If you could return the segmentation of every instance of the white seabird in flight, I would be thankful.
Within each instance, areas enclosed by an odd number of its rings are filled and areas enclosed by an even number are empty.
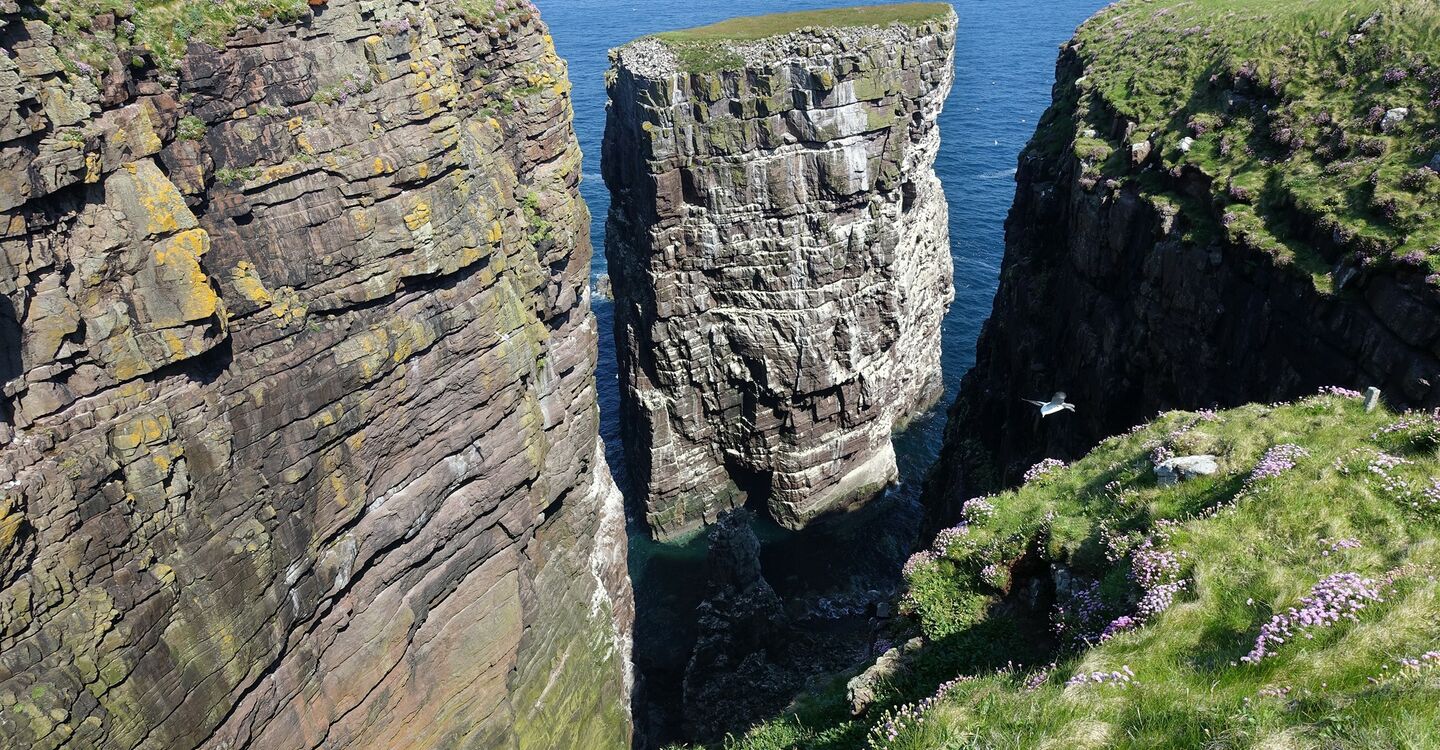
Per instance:
[[[1022,400],[1038,407],[1042,418],[1047,417],[1060,412],[1064,410],[1075,411],[1075,405],[1066,402],[1067,395],[1062,391],[1054,394],[1049,402],[1027,399]]]

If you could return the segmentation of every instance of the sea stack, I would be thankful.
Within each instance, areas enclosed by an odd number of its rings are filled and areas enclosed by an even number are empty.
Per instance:
[[[616,298],[616,329],[627,463],[653,535],[663,538],[690,531],[741,504],[763,505],[775,522],[797,529],[822,513],[869,500],[897,477],[891,434],[941,395],[940,323],[953,295],[947,208],[933,165],[939,148],[938,116],[952,83],[956,17],[948,4],[908,4],[741,18],[707,27],[643,38],[613,51],[602,168],[613,197],[605,247]]]

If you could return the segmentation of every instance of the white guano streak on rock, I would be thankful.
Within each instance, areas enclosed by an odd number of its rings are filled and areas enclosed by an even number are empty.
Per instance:
[[[777,522],[798,528],[821,513],[869,498],[897,475],[890,432],[929,405],[940,392],[939,323],[953,295],[946,206],[933,166],[940,145],[936,121],[953,76],[953,18],[919,27],[806,31],[730,46],[747,63],[745,71],[682,73],[664,64],[663,44],[646,39],[618,50],[603,163],[612,198],[607,248],[616,301],[625,439],[632,475],[646,496],[651,531],[662,538],[684,533],[760,492]]]

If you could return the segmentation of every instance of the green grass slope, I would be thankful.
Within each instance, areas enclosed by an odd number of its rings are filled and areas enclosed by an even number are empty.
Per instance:
[[[118,57],[124,63],[142,66],[145,60],[131,53],[144,52],[162,69],[174,68],[192,40],[220,48],[240,26],[293,22],[312,10],[310,0],[43,0],[35,3],[21,3],[24,15],[45,22],[58,36],[67,55],[66,66],[70,73],[92,76],[107,69],[111,61]],[[530,8],[528,0],[449,0],[456,12],[474,27],[495,26],[514,14]],[[393,15],[381,24],[386,33],[409,31],[411,21],[396,8],[380,9]],[[316,2],[316,9],[323,9],[327,2]]]
[[[44,0],[29,6],[28,13],[50,25],[60,38],[68,56],[67,67],[73,72],[103,71],[112,59],[121,56],[124,63],[131,63],[123,57],[129,50],[138,49],[149,53],[162,68],[174,66],[191,40],[202,41],[218,47],[241,24],[291,21],[299,17],[307,10],[307,0],[231,0],[224,2],[209,0]]]
[[[1168,413],[1126,435],[1110,438],[1073,466],[1045,464],[1022,488],[966,504],[966,520],[908,563],[904,610],[928,642],[910,668],[883,688],[881,701],[860,717],[850,717],[841,679],[792,707],[792,711],[725,743],[726,748],[878,748],[913,750],[999,748],[1440,748],[1440,431],[1440,414],[1366,412],[1357,395],[1334,391],[1285,405],[1252,405],[1225,412]],[[1153,461],[1198,453],[1217,457],[1218,473],[1160,487]]]
[[[1155,202],[1181,214],[1192,239],[1202,244],[1222,236],[1312,275],[1321,291],[1331,291],[1335,266],[1398,266],[1431,273],[1440,270],[1440,71],[1440,2],[1417,0],[1124,0],[1102,11],[1079,30],[1075,39],[1084,77],[1065,85],[1062,104],[1042,126],[1036,149],[1071,149],[1091,179],[1136,180]],[[1179,178],[1187,169],[1209,178],[1209,196],[1162,178],[1165,172]],[[1149,142],[1147,172],[1136,166],[1131,147]]]
[[[669,41],[750,40],[785,34],[807,27],[841,28],[846,27],[881,26],[897,23],[913,25],[943,18],[952,10],[948,3],[927,3],[885,4],[821,10],[788,12],[756,16],[737,17],[709,25],[657,34],[658,38]]]

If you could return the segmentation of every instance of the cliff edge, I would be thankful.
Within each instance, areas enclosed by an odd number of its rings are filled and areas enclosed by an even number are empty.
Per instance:
[[[953,294],[945,199],[932,166],[939,146],[937,118],[953,79],[954,12],[946,5],[917,3],[744,18],[639,40],[613,51],[602,168],[613,197],[605,247],[615,295],[627,462],[653,534],[665,538],[696,528],[741,503],[764,504],[777,523],[797,529],[821,513],[869,499],[897,477],[891,433],[941,394],[939,325]]]
[[[0,734],[6,747],[189,748],[625,747],[629,742],[629,595],[622,503],[601,455],[593,377],[597,335],[586,289],[590,248],[565,67],[529,2],[300,1],[139,3],[127,10],[65,1],[0,3],[0,436]]]
[[[1440,416],[1367,407],[1360,394],[1331,388],[1293,402],[1169,414],[1101,442],[1073,464],[1048,462],[1033,469],[1022,486],[966,503],[963,517],[905,565],[904,618],[888,638],[897,645],[846,687],[836,680],[726,744],[735,750],[866,748],[889,750],[954,747],[1173,749],[1201,747],[1217,736],[1238,747],[1293,746],[1357,750],[1424,745],[1440,717],[1440,623],[1433,615],[1440,587],[1436,521],[1440,519]],[[1195,469],[1176,476],[1177,460]]]
[[[1394,406],[1436,406],[1440,398],[1440,54],[1432,43],[1440,23],[1434,4],[1375,1],[1353,3],[1165,2],[1118,2],[1086,23],[1059,56],[1053,104],[1020,160],[1015,201],[1006,226],[1006,251],[994,307],[950,418],[945,447],[929,489],[942,521],[953,520],[961,500],[1016,481],[1024,469],[1042,457],[1068,458],[1164,409],[1286,400],[1327,385],[1379,386]],[[1078,411],[1043,419],[1021,398],[1044,399],[1059,389],[1067,392]]]

